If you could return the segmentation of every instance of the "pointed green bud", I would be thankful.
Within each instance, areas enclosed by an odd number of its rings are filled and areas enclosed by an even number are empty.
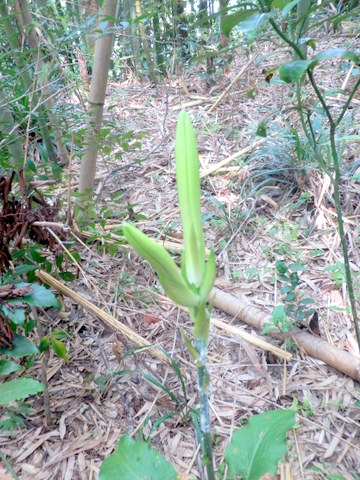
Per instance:
[[[200,204],[200,180],[198,154],[195,135],[189,115],[184,110],[179,114],[176,133],[176,175],[180,210],[184,235],[184,248],[186,253],[185,258],[186,266],[185,270],[189,283],[199,288],[203,279],[205,264],[205,246],[202,226]]]
[[[137,228],[126,222],[123,222],[123,232],[126,238],[129,243],[139,255],[149,262],[152,267],[156,272],[167,296],[178,305],[189,307],[194,307],[198,305],[199,301],[199,297],[190,290],[182,276],[179,269],[167,251],[160,245],[148,237]]]

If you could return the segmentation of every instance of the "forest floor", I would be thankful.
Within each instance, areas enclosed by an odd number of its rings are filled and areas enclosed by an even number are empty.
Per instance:
[[[133,148],[118,161],[111,155],[99,159],[96,208],[106,219],[113,236],[105,235],[102,242],[74,246],[81,256],[82,271],[68,287],[110,314],[149,343],[166,350],[181,368],[187,392],[188,406],[197,406],[196,371],[179,335],[182,328],[191,337],[192,327],[186,314],[163,296],[154,272],[127,247],[120,247],[110,256],[106,244],[120,245],[115,230],[124,211],[151,237],[171,242],[172,253],[181,249],[181,232],[174,171],[174,144],[177,115],[183,107],[190,113],[196,130],[201,164],[204,225],[207,245],[214,248],[217,259],[217,286],[269,314],[282,299],[274,262],[303,265],[296,297],[315,299],[321,337],[339,349],[349,351],[360,365],[355,334],[350,315],[345,311],[347,296],[341,264],[342,254],[329,178],[311,161],[311,150],[305,151],[306,162],[301,163],[290,140],[292,127],[300,131],[292,85],[266,83],[263,73],[288,58],[285,49],[260,61],[261,55],[273,53],[274,43],[256,49],[248,56],[238,50],[227,74],[220,76],[211,88],[194,71],[154,87],[130,80],[121,84],[111,83],[108,92],[108,118],[116,122],[124,133],[130,130],[142,136],[140,149]],[[183,477],[199,479],[197,442],[191,422],[166,393],[148,379],[156,379],[183,403],[184,397],[177,372],[153,351],[146,349],[124,356],[136,343],[94,317],[64,295],[62,311],[44,321],[44,328],[63,329],[73,334],[66,342],[70,358],[66,363],[51,352],[46,362],[51,423],[47,424],[43,396],[35,400],[25,428],[12,435],[0,434],[0,449],[20,479],[53,480],[97,480],[101,462],[112,452],[120,436],[127,433],[142,438],[150,436],[152,447],[159,449]],[[276,408],[296,407],[298,427],[288,434],[288,450],[275,479],[360,479],[360,385],[355,380],[300,350],[292,337],[291,360],[285,362],[239,337],[212,326],[209,352],[215,463],[218,467],[233,430],[253,414]],[[359,144],[348,141],[344,150],[342,196],[346,230],[357,291],[360,279],[359,230],[360,156]],[[321,89],[341,87],[348,73],[340,68],[344,61],[328,61],[317,68],[316,77]],[[275,338],[269,337],[215,308],[212,316],[282,348],[291,348]],[[355,48],[358,40],[344,32],[318,41],[317,52],[334,45]],[[355,97],[345,121],[344,135],[359,134],[359,96]],[[255,59],[212,113],[207,112],[251,56]],[[207,170],[247,147],[248,151],[210,174]],[[268,138],[256,136],[258,124],[267,117]],[[335,94],[328,100],[336,113],[344,101]],[[42,359],[37,360],[29,373],[40,376]],[[0,471],[0,479],[14,478],[5,469]],[[307,104],[311,106],[315,98],[309,86]],[[112,382],[110,372],[123,372]],[[168,419],[156,424],[161,417],[170,414]],[[72,173],[79,168],[74,160]],[[60,193],[66,198],[65,184]]]

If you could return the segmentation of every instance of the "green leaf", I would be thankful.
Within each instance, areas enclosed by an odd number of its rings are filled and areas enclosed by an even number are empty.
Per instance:
[[[160,282],[169,298],[178,304],[189,307],[193,307],[197,305],[199,300],[198,296],[193,293],[186,284],[181,274],[179,269],[167,251],[160,245],[148,237],[137,228],[126,222],[123,222],[123,232],[129,243],[139,255],[149,262],[158,275]]]
[[[8,317],[13,323],[22,327],[24,327],[26,318],[26,313],[24,309],[23,308],[19,308],[14,305],[13,305],[11,309],[6,306],[7,305],[2,305],[0,308],[6,317]],[[10,300],[9,298],[9,303],[14,303],[11,298]],[[21,302],[18,298],[15,302],[20,303]]]
[[[303,76],[307,69],[311,64],[313,60],[297,60],[282,64],[278,69],[280,78],[287,83],[294,82],[298,80]]]
[[[294,0],[290,2],[282,9],[282,13],[281,14],[284,19],[291,11],[301,0]]]
[[[57,340],[61,340],[69,338],[73,336],[73,334],[65,331],[63,330],[54,330],[52,334],[53,337],[59,339]]]
[[[186,271],[187,281],[196,287],[200,287],[203,278],[205,266],[205,247],[202,224],[200,201],[200,178],[198,154],[196,139],[192,124],[189,116],[186,111],[181,111],[178,117],[176,133],[176,175],[179,203],[183,229]]]
[[[259,124],[256,133],[256,135],[263,137],[266,137],[267,135],[267,118],[264,118]]]
[[[0,354],[3,355],[3,354],[13,358],[19,358],[27,356],[33,354],[37,354],[40,352],[37,348],[30,340],[23,336],[18,334],[14,334],[12,345],[12,349],[7,348],[9,347],[4,347],[0,350]]]
[[[285,322],[286,318],[286,314],[285,310],[284,305],[279,305],[275,307],[274,306],[270,320],[272,322],[276,325]]]
[[[319,62],[327,59],[338,58],[342,58],[353,61],[357,65],[360,61],[360,57],[353,52],[342,48],[331,48],[320,53],[314,56],[310,59],[311,63],[311,68],[314,68]]]
[[[286,431],[295,426],[295,412],[291,410],[276,410],[252,416],[249,420],[248,425],[234,432],[231,441],[226,450],[225,455],[225,460],[229,468],[227,479],[232,480],[240,476],[245,480],[258,480],[267,473],[274,475],[277,469],[278,463],[286,452]]]
[[[290,0],[272,0],[272,2],[271,4],[273,8],[283,9],[286,6],[292,1]],[[300,0],[296,0],[298,1]]]
[[[172,465],[164,458],[162,454],[150,448],[146,442],[133,440],[130,436],[123,436],[120,440],[119,445],[115,450],[102,464],[100,469],[99,480],[175,480],[178,475]]]
[[[227,35],[229,35],[232,29],[239,24],[243,23],[255,14],[259,14],[257,9],[250,9],[248,10],[240,10],[233,14],[224,16],[221,20],[221,28],[223,32]]]
[[[40,341],[39,347],[39,352],[41,353],[47,350],[49,350],[48,349],[50,345],[50,341],[49,337],[45,336]]]
[[[24,296],[21,300],[26,303],[33,306],[45,308],[50,307],[60,308],[61,306],[53,292],[45,287],[45,286],[34,283],[31,284],[32,290],[32,294]],[[20,283],[15,285],[18,287],[26,286],[30,284],[24,283]]]
[[[51,340],[52,346],[57,356],[67,361],[69,360],[66,347],[63,342],[53,337]]]
[[[286,273],[287,269],[287,267],[285,263],[280,261],[277,261],[275,265],[277,270],[279,274],[284,275]]]
[[[0,386],[0,405],[4,405],[14,401],[26,398],[31,395],[44,391],[44,386],[39,382],[31,378],[27,378],[23,378],[17,379],[6,382]]]
[[[315,304],[314,303],[316,302],[313,299],[309,298],[305,298],[301,300],[300,303],[300,304],[305,305]]]
[[[7,375],[16,371],[21,370],[22,367],[18,364],[15,362],[8,360],[0,360],[0,375]]]
[[[13,279],[19,276],[32,271],[36,270],[38,267],[35,265],[24,264],[16,267],[14,269],[9,278],[9,279]]]
[[[73,281],[75,279],[75,275],[71,272],[59,272],[59,276],[60,276],[62,280],[67,281]]]

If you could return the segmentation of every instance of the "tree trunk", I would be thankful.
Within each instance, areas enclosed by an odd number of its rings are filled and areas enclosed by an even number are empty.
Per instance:
[[[130,23],[129,30],[128,28],[130,40],[132,53],[132,63],[135,75],[142,83],[144,78],[142,67],[141,56],[140,43],[138,33],[138,27],[135,21],[136,17],[135,5],[133,0],[127,0],[127,5],[129,9],[129,17],[132,21]]]
[[[95,44],[93,72],[89,96],[89,108],[87,125],[85,137],[85,151],[81,161],[79,185],[79,193],[84,194],[79,202],[84,205],[86,201],[92,199],[96,168],[97,154],[100,140],[99,136],[101,128],[108,75],[113,42],[113,22],[109,17],[114,18],[117,3],[113,0],[104,0],[99,16],[99,25],[106,23],[103,33],[99,32]]]
[[[151,55],[151,51],[149,43],[146,35],[145,28],[143,21],[140,21],[139,24],[140,35],[149,71],[150,81],[155,84],[157,83],[157,80],[153,61]],[[142,15],[142,9],[140,0],[135,0],[135,8],[136,16],[139,17]]]

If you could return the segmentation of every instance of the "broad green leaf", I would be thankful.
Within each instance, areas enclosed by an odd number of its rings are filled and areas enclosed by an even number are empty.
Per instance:
[[[224,16],[221,20],[221,28],[223,32],[227,35],[229,35],[232,29],[240,23],[241,23],[247,20],[255,14],[259,14],[257,9],[250,9],[248,10],[240,10],[233,14]]]
[[[139,255],[149,262],[158,275],[160,282],[169,298],[178,304],[189,307],[193,307],[197,305],[199,300],[197,296],[189,289],[184,280],[179,269],[167,251],[160,245],[148,237],[137,228],[126,222],[123,222],[123,232],[129,243]]]
[[[118,447],[115,450],[101,465],[99,478],[101,480],[175,480],[177,476],[176,472],[172,465],[164,458],[162,454],[150,448],[147,442],[137,441],[128,436],[123,436],[120,440]]]
[[[26,313],[24,308],[19,308],[14,305],[13,305],[11,309],[6,306],[7,305],[2,305],[0,308],[6,317],[13,322],[13,323],[22,327],[24,327],[26,318]],[[20,304],[21,302],[18,298],[15,302]],[[13,303],[11,300],[9,303]]]
[[[353,52],[345,49],[339,48],[333,48],[324,51],[314,56],[310,59],[311,63],[311,68],[314,68],[319,62],[327,59],[338,58],[342,58],[353,61],[357,65],[360,61],[360,57]]]
[[[23,297],[22,301],[28,304],[33,306],[45,308],[50,307],[60,308],[61,306],[59,302],[53,292],[44,286],[32,282],[31,286],[33,290],[31,294]],[[17,286],[24,286],[28,284],[17,284]]]
[[[301,0],[294,0],[290,2],[282,9],[282,13],[281,14],[284,19],[291,11]]]
[[[16,371],[21,370],[22,367],[18,364],[15,362],[8,360],[0,360],[0,375],[7,375]]]
[[[272,0],[272,2],[271,4],[273,8],[282,9],[290,3],[290,2],[293,3],[291,0]],[[296,0],[298,1],[300,0]]]
[[[7,348],[9,347],[4,347],[0,349],[0,355],[6,355],[13,358],[19,358],[27,356],[33,354],[37,354],[40,352],[35,345],[27,338],[23,336],[18,334],[14,334],[12,345],[12,349]]]
[[[235,18],[231,18],[229,22],[227,20],[228,17],[224,17],[221,21],[221,27],[225,34],[228,34],[236,25],[239,31],[249,34],[255,33],[255,31],[269,19],[272,15],[272,13],[260,13],[256,10],[246,10],[241,12],[237,19]],[[231,17],[238,15],[236,13],[230,16]],[[253,12],[249,16],[248,12]]]
[[[52,346],[57,356],[67,361],[69,360],[66,347],[63,342],[53,337],[51,340]]]
[[[180,211],[183,229],[186,270],[187,280],[196,287],[200,287],[204,273],[205,263],[205,247],[202,224],[200,201],[200,179],[198,153],[195,135],[189,115],[185,111],[181,111],[178,117],[176,133],[176,176]]]
[[[274,475],[277,469],[278,463],[286,452],[286,432],[295,425],[295,412],[292,410],[275,410],[250,417],[248,424],[244,427],[234,432],[231,441],[226,450],[225,455],[225,460],[228,466],[228,479],[233,480],[240,477],[246,480],[258,480],[267,473]]]
[[[44,390],[44,386],[39,382],[31,378],[27,378],[22,378],[16,379],[3,383],[5,384],[0,385],[0,405],[4,405],[14,401],[26,398],[31,395],[45,391]]]
[[[282,64],[278,69],[280,78],[287,83],[295,82],[301,78],[312,63],[312,60],[297,60]]]

